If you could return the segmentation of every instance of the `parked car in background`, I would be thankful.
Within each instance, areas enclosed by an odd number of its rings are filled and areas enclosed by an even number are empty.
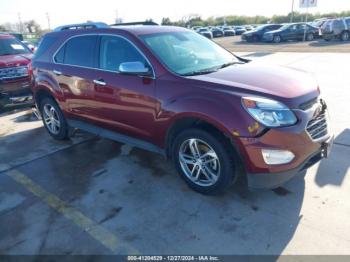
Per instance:
[[[350,17],[346,17],[348,18],[344,18],[332,19],[328,20],[322,25],[321,30],[322,38],[327,41],[329,41],[333,39],[339,39],[343,41],[345,41],[349,40],[350,36]]]
[[[35,52],[35,51],[37,47],[38,46],[34,43],[26,40],[22,41],[21,42],[25,45],[33,52]]]
[[[196,32],[210,39],[214,38],[213,37],[213,34],[209,29],[205,28],[200,28],[196,30]]]
[[[244,29],[245,27],[246,31],[250,31],[254,29],[254,27],[250,25],[244,25]]]
[[[212,27],[214,28],[211,28],[211,31],[213,35],[213,37],[220,37],[224,36],[224,31],[216,27]]]
[[[241,35],[246,32],[246,29],[244,27],[240,26],[233,26],[231,27],[235,30],[235,34],[237,35]]]
[[[305,40],[307,41],[311,41],[318,37],[319,37],[319,33],[318,29],[306,23],[292,23],[290,24],[286,24],[279,28],[279,29],[271,31],[264,33],[263,38],[264,41],[279,43],[282,41],[297,40],[303,40],[304,38],[304,33],[305,35]]]
[[[224,36],[235,36],[235,30],[231,27],[227,26],[223,26],[222,28],[221,26],[221,30],[224,32]]]
[[[241,35],[241,39],[250,42],[256,42],[262,40],[263,34],[270,31],[279,29],[282,25],[278,24],[268,24],[266,25],[262,25],[258,27],[253,30],[249,31],[246,32]]]
[[[37,106],[40,110],[45,128],[52,137],[59,140],[69,138],[70,128],[79,128],[112,139],[163,154],[173,161],[177,171],[192,189],[205,194],[215,194],[223,192],[240,178],[247,180],[249,186],[256,188],[275,188],[330,154],[333,136],[328,127],[327,107],[320,95],[318,84],[310,74],[285,67],[263,65],[238,57],[211,41],[188,29],[164,26],[124,26],[124,27],[60,31],[46,34],[33,59],[33,70],[36,80],[33,89]]]
[[[30,62],[32,57],[32,53],[30,49],[20,41],[10,34],[0,34],[0,110],[7,106],[32,102],[32,95],[31,91],[32,81],[32,71],[30,66]]]

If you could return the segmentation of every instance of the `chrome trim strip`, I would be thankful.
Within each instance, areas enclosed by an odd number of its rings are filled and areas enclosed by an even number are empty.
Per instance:
[[[110,72],[118,74],[120,73],[117,71],[108,70],[94,67],[89,67],[74,65],[69,64],[57,63],[54,58],[64,45],[70,40],[77,37],[88,36],[109,36],[118,37],[123,39],[127,41],[133,46],[134,46],[137,51],[143,56],[150,66],[152,70],[152,77],[148,77],[156,80],[156,76],[154,68],[152,64],[149,60],[144,54],[132,41],[125,37],[120,35],[103,33],[100,34],[92,33],[90,34],[80,34],[72,36],[65,40],[54,53],[51,58],[53,63],[59,65],[66,65],[81,68],[92,69],[106,72]],[[146,77],[144,76],[138,76],[141,77]]]

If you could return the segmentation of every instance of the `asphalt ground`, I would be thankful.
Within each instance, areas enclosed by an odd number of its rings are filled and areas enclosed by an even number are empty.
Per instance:
[[[216,197],[201,195],[190,190],[175,171],[171,163],[167,162],[162,156],[80,132],[69,141],[61,142],[55,141],[47,134],[42,125],[29,110],[8,111],[0,116],[0,254],[172,254],[209,254],[213,255],[234,254],[306,255],[323,254],[350,254],[350,110],[349,106],[350,92],[350,54],[318,53],[268,53],[255,51],[238,53],[259,63],[273,63],[310,71],[318,78],[322,93],[329,106],[333,129],[336,137],[331,156],[293,179],[277,190],[247,190],[238,185],[224,195]]]

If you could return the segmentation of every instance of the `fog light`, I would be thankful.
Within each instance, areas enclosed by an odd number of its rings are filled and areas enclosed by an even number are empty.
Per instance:
[[[295,156],[292,152],[285,150],[276,150],[262,149],[262,153],[264,160],[266,164],[271,165],[285,164],[289,163],[293,160]]]

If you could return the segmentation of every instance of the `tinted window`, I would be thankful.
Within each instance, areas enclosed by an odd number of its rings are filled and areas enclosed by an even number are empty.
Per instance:
[[[62,47],[58,53],[56,55],[54,59],[55,59],[55,62],[60,63],[64,63],[65,48],[67,46],[65,46],[63,47]]]
[[[335,20],[333,24],[333,29],[342,29],[344,26],[343,21],[339,20]]]
[[[65,64],[82,66],[87,67],[93,67],[94,65],[94,54],[96,43],[97,36],[80,36],[79,37],[75,37],[70,40],[66,43],[65,48],[64,62]]]
[[[120,37],[108,36],[101,36],[100,53],[100,68],[113,71],[118,71],[120,64],[126,62],[134,62],[138,61],[143,63],[146,65],[145,59],[135,47],[131,43],[124,39]]]
[[[43,38],[39,41],[39,45],[38,50],[36,50],[34,57],[34,59],[39,60],[44,60],[45,56],[44,55],[56,41],[57,39],[57,37],[49,36],[44,36],[44,38]],[[50,60],[50,57],[48,56],[45,58],[48,60]]]

